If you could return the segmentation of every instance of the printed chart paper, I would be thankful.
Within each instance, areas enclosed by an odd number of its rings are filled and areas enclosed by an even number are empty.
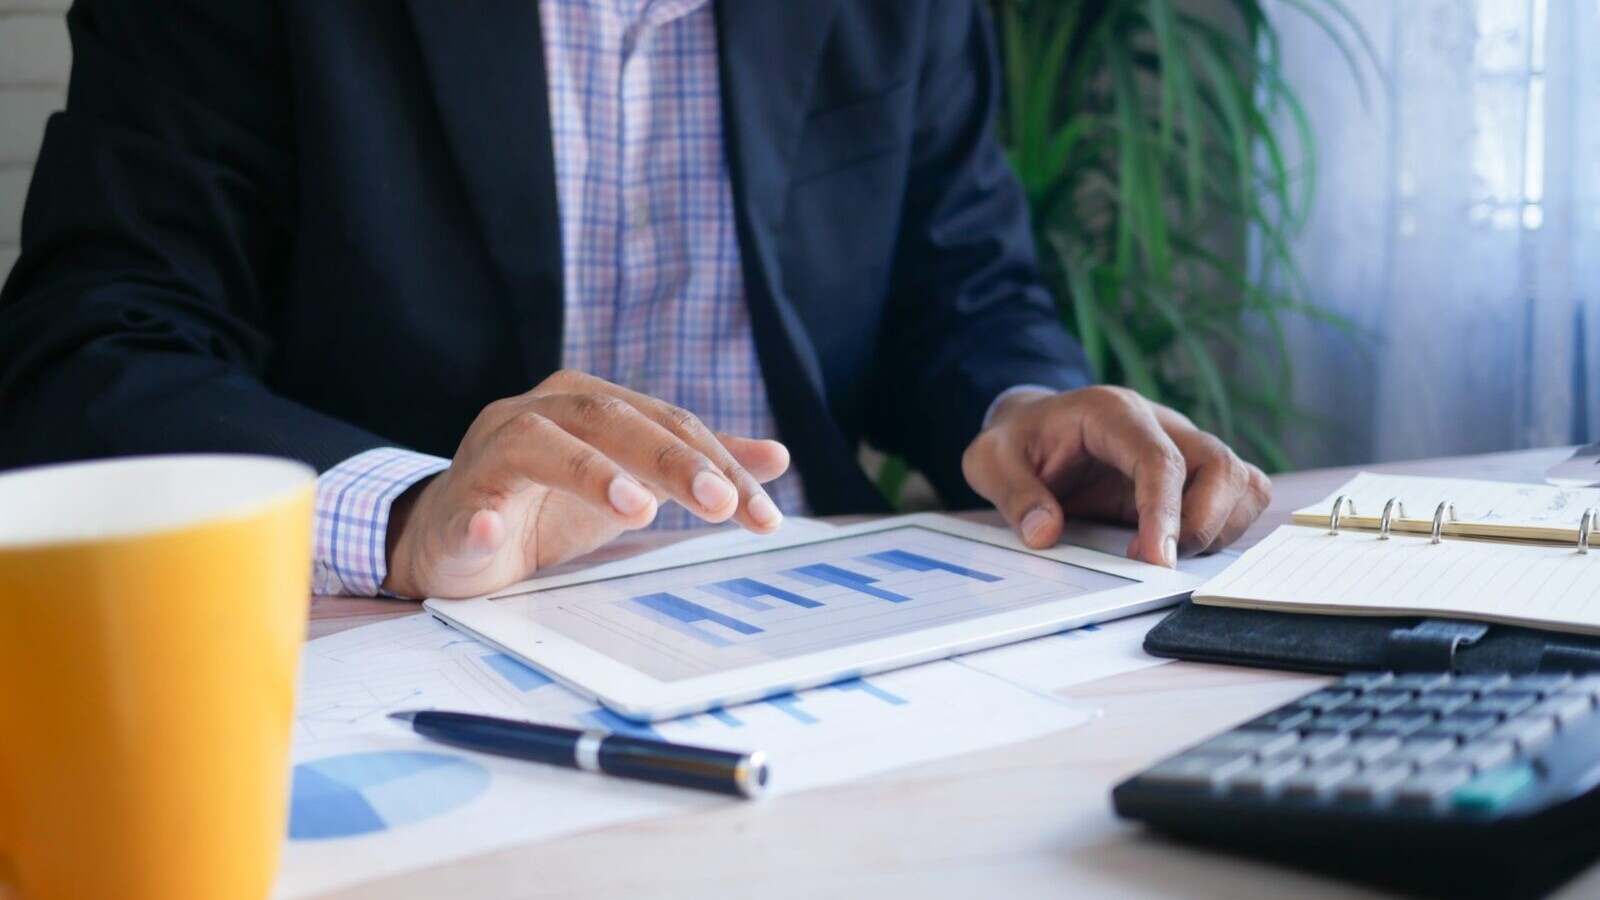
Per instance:
[[[627,722],[542,676],[537,671],[426,616],[421,615],[359,628],[307,644],[293,755],[296,763],[290,829],[277,893],[284,898],[304,896],[515,844],[732,801],[716,796],[464,752],[423,740],[387,719],[387,713],[401,709],[436,708],[521,718],[577,727],[594,727],[728,749],[765,750],[772,765],[772,793],[808,789],[937,758],[1013,743],[1079,725],[1094,712],[948,660],[644,727]]]
[[[1166,662],[1143,654],[1141,639],[1161,613],[1067,631],[1018,644],[645,727],[618,718],[511,657],[423,614],[358,628],[310,642],[305,649],[293,755],[296,767],[290,829],[276,895],[287,898],[303,897],[513,845],[735,801],[717,796],[465,752],[421,739],[386,718],[391,711],[418,708],[446,709],[637,733],[653,732],[671,740],[732,749],[762,749],[772,761],[774,794],[838,783],[903,766],[1026,740],[1087,722],[1095,713],[1049,695],[1064,687]],[[1119,553],[1131,532],[1092,526],[1067,540]],[[685,542],[692,551],[742,539],[730,531]],[[1222,567],[1232,556],[1184,562],[1183,566]],[[665,566],[680,558],[668,549],[649,554]],[[785,524],[825,532],[829,526],[804,519]]]

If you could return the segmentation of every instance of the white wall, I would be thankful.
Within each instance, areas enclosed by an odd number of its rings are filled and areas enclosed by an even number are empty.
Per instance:
[[[0,0],[0,280],[8,273],[17,256],[21,214],[27,188],[47,117],[64,105],[71,56],[63,17],[70,0]]]

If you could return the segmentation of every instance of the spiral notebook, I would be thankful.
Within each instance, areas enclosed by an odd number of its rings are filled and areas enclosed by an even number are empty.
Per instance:
[[[1349,615],[1454,617],[1600,635],[1600,546],[1589,552],[1590,532],[1600,528],[1600,489],[1563,488],[1538,485],[1361,473],[1324,501],[1293,513],[1293,524],[1281,527],[1192,595],[1195,604],[1281,611]]]

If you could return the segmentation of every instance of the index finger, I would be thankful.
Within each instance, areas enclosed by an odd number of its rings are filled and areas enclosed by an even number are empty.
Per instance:
[[[1132,545],[1139,559],[1172,568],[1177,562],[1177,542],[1186,472],[1183,456],[1144,401],[1137,398],[1125,398],[1113,409],[1083,425],[1084,448],[1092,455],[1115,468],[1133,482],[1135,507],[1138,517],[1138,535]]]

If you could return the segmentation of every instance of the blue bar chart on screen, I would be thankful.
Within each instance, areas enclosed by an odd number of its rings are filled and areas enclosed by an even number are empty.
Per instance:
[[[849,542],[820,541],[701,564],[609,578],[501,599],[538,625],[550,628],[662,681],[672,681],[839,647],[870,638],[885,637],[1122,586],[1131,582],[1118,576],[997,545],[965,540],[938,531],[910,525],[853,537]],[[797,708],[784,710],[799,722],[809,713]]]

